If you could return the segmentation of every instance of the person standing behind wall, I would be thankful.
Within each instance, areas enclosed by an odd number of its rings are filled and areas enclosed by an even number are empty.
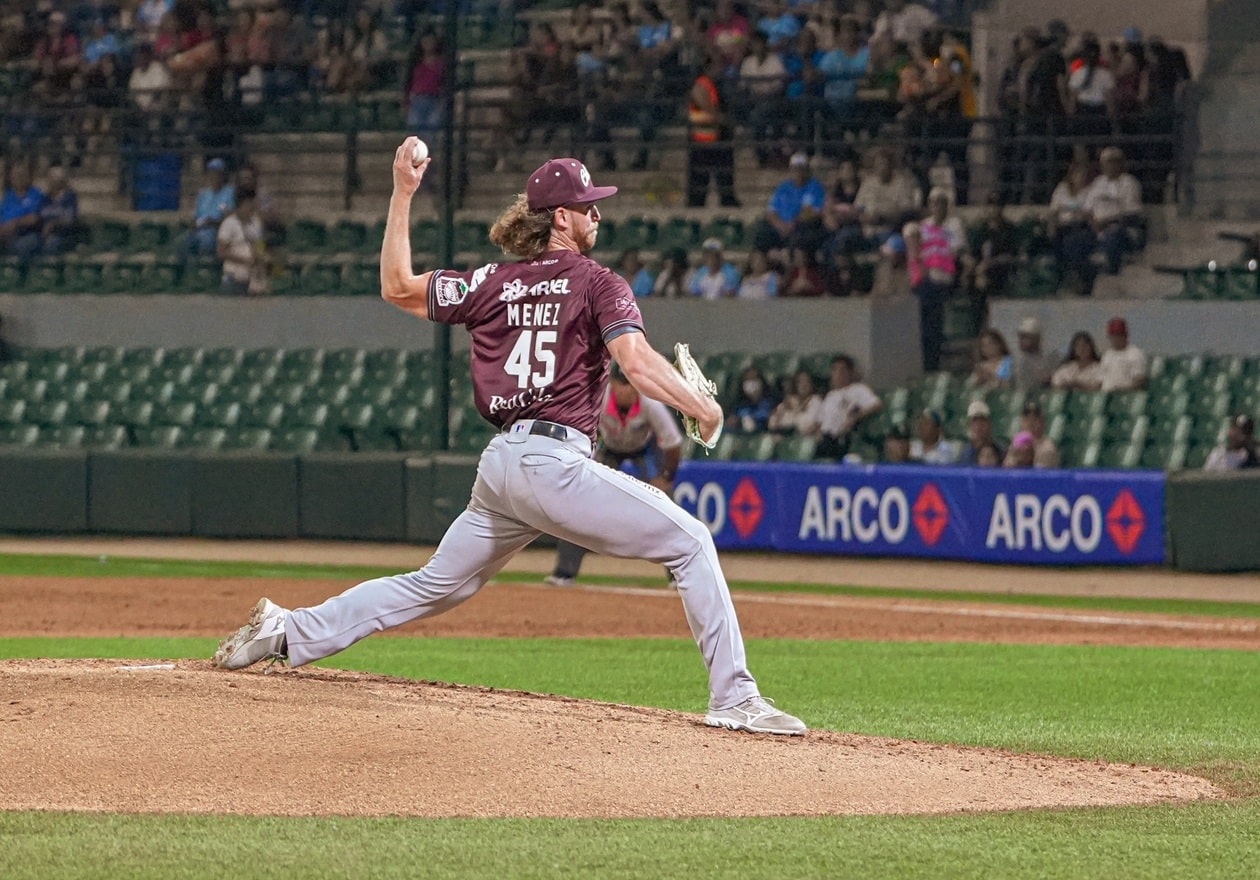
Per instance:
[[[690,94],[688,113],[690,130],[689,134],[688,179],[687,190],[689,207],[703,207],[707,199],[710,177],[718,189],[721,205],[725,207],[741,207],[734,191],[734,155],[730,131],[717,82],[722,70],[722,62],[717,56],[709,55],[705,61],[703,70],[693,84]]]

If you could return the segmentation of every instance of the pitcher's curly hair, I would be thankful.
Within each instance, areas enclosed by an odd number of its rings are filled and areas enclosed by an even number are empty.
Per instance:
[[[535,259],[545,253],[551,236],[553,213],[548,209],[530,210],[525,193],[520,193],[513,202],[494,223],[489,233],[490,241],[501,248],[504,254],[530,260]]]

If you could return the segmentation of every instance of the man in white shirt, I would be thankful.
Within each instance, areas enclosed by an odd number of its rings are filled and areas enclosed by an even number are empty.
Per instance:
[[[790,103],[783,99],[789,74],[779,53],[770,51],[766,35],[755,29],[749,36],[749,52],[741,62],[739,71],[740,97],[745,102],[748,123],[753,132],[759,166],[766,167],[773,155],[772,143],[783,136],[791,111]]]
[[[1230,421],[1226,442],[1213,448],[1204,464],[1204,471],[1228,471],[1260,467],[1260,460],[1257,456],[1254,439],[1254,421],[1248,414],[1236,414]]]
[[[133,51],[133,65],[128,84],[128,91],[137,108],[144,111],[161,108],[168,105],[173,82],[171,75],[163,62],[155,58],[152,48],[147,44],[136,45]]]
[[[681,459],[683,437],[676,421],[666,406],[658,401],[641,395],[614,365],[598,426],[595,459],[608,467],[619,469],[628,461],[632,462],[640,479],[672,495],[674,481]],[[573,586],[578,575],[586,550],[579,546],[561,540],[557,542],[557,556],[553,573],[544,579],[548,584],[561,587]]]
[[[874,51],[881,53],[890,53],[896,44],[919,45],[925,31],[937,23],[937,15],[926,7],[916,3],[909,3],[904,0],[885,0],[884,9],[876,18],[870,42]]]
[[[823,399],[819,418],[821,435],[817,448],[816,456],[822,458],[841,458],[847,453],[852,431],[861,421],[882,410],[883,402],[868,385],[856,380],[856,369],[854,360],[849,355],[838,355],[832,359],[830,367],[830,389]]]
[[[1109,146],[1100,153],[1102,172],[1087,189],[1084,205],[1106,258],[1108,271],[1113,275],[1119,272],[1125,254],[1140,249],[1144,241],[1144,223],[1142,215],[1141,186],[1136,177],[1124,171],[1124,155],[1118,147]]]
[[[1111,348],[1102,354],[1100,364],[1102,376],[1101,391],[1106,392],[1139,390],[1145,387],[1147,376],[1147,363],[1145,354],[1142,350],[1130,344],[1127,323],[1123,318],[1115,317],[1108,322],[1107,333]]]
[[[239,295],[246,294],[259,294],[267,292],[266,263],[263,240],[263,225],[255,206],[256,201],[254,191],[240,188],[236,194],[236,209],[220,223],[217,233],[217,255],[222,262],[222,289],[224,293]]]
[[[910,442],[910,461],[936,465],[951,465],[957,463],[961,453],[961,444],[943,437],[942,417],[940,413],[928,408],[919,416],[916,426],[917,437]]]

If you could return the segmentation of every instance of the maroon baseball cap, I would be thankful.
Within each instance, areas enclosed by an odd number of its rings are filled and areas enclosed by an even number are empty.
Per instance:
[[[619,190],[614,186],[593,186],[589,171],[583,163],[574,158],[556,158],[548,161],[529,176],[526,186],[527,203],[531,210],[554,208],[574,204],[588,204],[614,195]]]
[[[1107,329],[1108,336],[1115,335],[1128,336],[1127,322],[1122,318],[1114,317],[1108,322]]]

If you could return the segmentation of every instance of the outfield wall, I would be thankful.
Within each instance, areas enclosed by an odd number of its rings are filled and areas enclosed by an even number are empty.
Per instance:
[[[1165,474],[1151,471],[1022,471],[904,466],[759,463],[688,460],[680,468],[674,499],[708,526],[719,548],[862,556],[919,557],[1042,565],[1171,565],[1188,571],[1260,570],[1260,475]],[[348,539],[435,544],[466,504],[476,470],[477,457],[461,455],[205,453],[127,450],[111,452],[5,450],[0,456],[0,532],[29,533]]]

